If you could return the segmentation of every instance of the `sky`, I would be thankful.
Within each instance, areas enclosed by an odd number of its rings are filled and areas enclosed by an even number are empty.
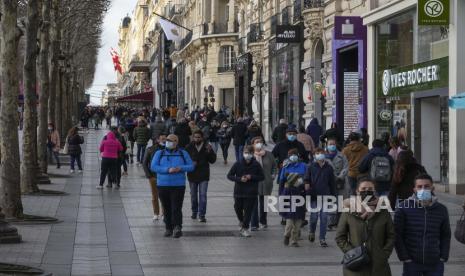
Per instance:
[[[118,49],[118,29],[122,20],[126,15],[131,13],[137,2],[137,0],[112,0],[111,6],[105,18],[103,27],[102,42],[102,46],[99,50],[98,60],[94,80],[93,86],[87,90],[87,93],[91,95],[91,104],[100,104],[102,92],[106,88],[106,84],[116,82],[117,75],[114,69],[110,54],[110,49],[113,48]]]

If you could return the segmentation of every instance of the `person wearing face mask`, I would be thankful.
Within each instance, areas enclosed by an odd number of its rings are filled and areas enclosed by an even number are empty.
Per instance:
[[[302,160],[304,162],[308,162],[309,160],[307,153],[304,146],[301,142],[297,141],[297,131],[295,127],[291,126],[286,130],[286,135],[287,139],[279,143],[273,148],[272,152],[276,159],[280,168],[283,168],[284,162],[288,157],[288,153],[290,149],[297,149],[298,155]]]
[[[360,173],[359,168],[360,163],[364,157],[368,154],[368,149],[365,145],[361,143],[361,135],[355,132],[351,132],[348,138],[349,142],[350,141],[342,151],[343,155],[347,158],[349,165],[348,177],[348,181],[350,185],[350,190],[351,188],[350,194],[353,194],[356,188],[357,180]]]
[[[220,146],[222,150],[223,160],[224,158],[224,164],[227,164],[229,147],[231,143],[231,128],[229,127],[229,123],[226,121],[224,121],[221,126],[217,133],[217,138],[218,136]]]
[[[310,204],[312,209],[316,209],[318,207],[317,202],[317,198],[323,196],[336,196],[334,172],[333,168],[326,159],[325,151],[319,147],[315,152],[314,162],[308,166],[304,177],[305,189],[311,197],[311,201]],[[309,235],[309,242],[315,242],[315,234],[318,221],[320,217],[320,224],[319,239],[321,247],[327,247],[326,237],[327,225],[327,217],[328,213],[320,206],[320,210],[310,212]]]
[[[194,163],[195,167],[194,171],[190,172],[187,174],[190,187],[192,214],[191,218],[195,220],[199,216],[199,222],[206,223],[207,193],[208,187],[208,183],[210,179],[210,165],[216,162],[217,156],[210,144],[207,143],[204,139],[202,131],[199,130],[193,134],[193,141],[186,148],[186,149]]]
[[[254,157],[254,150],[253,146],[248,146],[244,148],[243,159],[236,162],[227,174],[227,178],[231,181],[235,182],[234,191],[234,207],[240,226],[240,235],[244,237],[250,237],[249,228],[252,212],[256,204],[258,193],[258,183],[265,180],[265,178],[262,167]]]
[[[166,133],[160,133],[159,136],[152,137],[152,146],[148,147],[146,151],[144,156],[142,165],[146,176],[149,180],[150,188],[151,186],[152,200],[152,206],[154,214],[153,221],[158,221],[160,217],[163,213],[160,209],[158,192],[157,183],[157,177],[156,173],[150,170],[151,163],[154,156],[157,151],[165,149],[165,145],[167,137]]]
[[[344,200],[344,206],[350,211],[342,213],[337,229],[335,240],[338,246],[344,254],[350,250],[360,246],[365,243],[371,261],[356,271],[343,268],[343,276],[370,276],[374,275],[379,276],[388,276],[392,275],[388,261],[394,247],[395,239],[395,232],[391,217],[388,211],[382,208],[379,212],[375,211],[378,204],[378,197],[376,196],[375,183],[367,177],[360,179],[356,188],[357,197],[352,197]],[[367,209],[361,204],[361,200],[367,202]],[[356,207],[361,205],[361,208]]]
[[[49,160],[52,160],[52,155],[55,159],[56,163],[56,169],[60,169],[61,166],[59,156],[59,152],[61,148],[59,132],[56,130],[53,123],[49,123],[48,126],[48,131],[47,146],[49,153]]]
[[[414,193],[411,197],[398,205],[395,214],[394,223],[396,235],[395,248],[399,259],[403,264],[403,276],[432,275],[444,275],[444,265],[447,261],[449,257],[451,238],[451,233],[448,210],[446,206],[438,202],[438,198],[434,196],[434,188],[431,176],[424,174],[420,174],[415,178]]]
[[[164,236],[167,237],[180,238],[182,235],[182,208],[184,199],[185,191],[186,173],[194,171],[194,165],[188,153],[184,150],[178,147],[178,137],[171,133],[167,138],[165,145],[165,149],[157,151],[151,162],[151,171],[157,174],[157,185],[159,197],[164,211],[164,221],[166,230]]]
[[[307,153],[307,157],[308,155],[310,160],[311,159],[314,151],[315,150],[315,146],[312,137],[305,132],[305,129],[302,125],[299,129],[299,133],[297,135],[297,141],[301,142],[304,146]]]
[[[257,161],[262,167],[265,178],[264,180],[259,182],[258,187],[258,201],[254,208],[252,215],[251,224],[251,230],[255,231],[259,229],[259,222],[263,228],[267,228],[267,212],[265,212],[265,196],[268,196],[272,194],[273,182],[276,177],[277,172],[275,159],[272,154],[268,151],[264,149],[264,139],[261,137],[254,137],[251,142],[254,149],[254,156]]]
[[[283,191],[283,195],[287,197],[285,201],[289,208],[289,212],[283,212],[282,215],[286,221],[286,225],[284,235],[284,245],[288,246],[289,244],[295,247],[299,247],[298,242],[300,235],[300,230],[303,222],[305,218],[305,206],[295,206],[297,201],[292,197],[305,197],[305,191],[304,187],[303,176],[299,173],[289,173],[287,176]]]
[[[236,124],[232,127],[231,132],[231,136],[233,139],[233,143],[235,150],[236,162],[241,160],[242,159],[243,151],[246,140],[246,136],[247,127],[242,118],[240,116],[237,120]]]

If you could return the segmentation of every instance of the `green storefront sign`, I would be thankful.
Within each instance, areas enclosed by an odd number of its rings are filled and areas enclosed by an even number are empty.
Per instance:
[[[438,88],[448,87],[448,81],[449,57],[446,57],[425,62],[397,68],[386,69],[377,73],[377,93],[378,97],[388,97],[401,96],[413,92],[430,90]]]
[[[418,8],[417,6],[418,14],[418,25],[449,25],[450,0],[418,0]]]

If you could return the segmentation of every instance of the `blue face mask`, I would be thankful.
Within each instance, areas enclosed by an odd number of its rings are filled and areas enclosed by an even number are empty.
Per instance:
[[[295,136],[297,135],[287,135],[287,137],[288,141],[292,142],[295,141],[297,137]]]
[[[317,161],[321,161],[325,159],[325,154],[316,154],[315,157],[316,162]]]
[[[165,146],[167,149],[174,149],[174,143],[170,141],[166,141]]]
[[[337,149],[336,145],[328,145],[327,148],[329,152],[335,152]]]
[[[425,189],[420,189],[422,190],[418,190],[416,193],[417,198],[421,201],[430,201],[432,198],[432,194],[431,190]]]
[[[299,159],[297,155],[291,155],[289,158],[290,161],[294,163],[298,161]]]

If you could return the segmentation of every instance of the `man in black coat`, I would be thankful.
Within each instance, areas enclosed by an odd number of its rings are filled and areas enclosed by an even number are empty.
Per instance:
[[[303,144],[297,140],[297,129],[293,126],[289,126],[286,131],[286,140],[283,141],[277,144],[272,151],[273,154],[278,161],[279,167],[281,169],[283,163],[288,157],[288,151],[294,148],[298,150],[299,158],[304,162],[309,162],[308,155]]]
[[[205,223],[206,221],[205,214],[206,216],[208,182],[210,178],[210,164],[216,163],[216,154],[208,143],[204,139],[202,131],[199,130],[193,133],[193,142],[188,145],[186,149],[194,163],[195,168],[194,171],[187,174],[190,186],[192,210],[192,219],[197,219],[197,214],[199,217],[199,221]]]
[[[272,137],[273,142],[277,144],[285,140],[286,138],[286,131],[288,127],[288,126],[285,119],[280,119],[279,124],[280,125],[276,126],[273,132]]]
[[[238,118],[236,123],[232,128],[231,132],[231,136],[233,139],[233,144],[235,149],[236,161],[238,161],[242,160],[242,155],[244,147],[246,140],[247,125],[244,123],[242,118]]]
[[[190,137],[192,133],[190,128],[185,118],[184,118],[180,120],[180,121],[176,126],[174,132],[174,134],[178,136],[179,142],[179,144],[178,144],[180,148],[185,148],[190,142]]]

